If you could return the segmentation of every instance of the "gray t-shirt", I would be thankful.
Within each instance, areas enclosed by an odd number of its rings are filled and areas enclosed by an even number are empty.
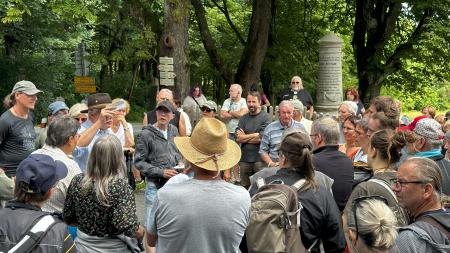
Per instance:
[[[241,129],[247,134],[256,133],[260,133],[260,138],[264,132],[265,127],[270,123],[270,119],[268,113],[262,111],[255,115],[251,115],[250,113],[246,114],[239,119],[238,128],[236,129]],[[248,162],[250,163],[263,161],[259,152],[260,144],[242,143],[241,147],[242,154],[240,162]]]
[[[0,118],[0,167],[5,169],[6,175],[13,176],[16,174],[16,170],[20,162],[28,156],[31,152],[35,150],[35,144],[36,134],[34,130],[34,118],[32,113],[29,113],[27,119],[20,118],[13,115],[10,110],[8,110],[2,114]]]
[[[222,180],[204,180],[190,179],[190,180],[165,186],[158,191],[150,216],[150,223],[148,229],[150,233],[158,236],[156,248],[158,253],[190,253],[194,252],[211,253],[222,253],[237,252],[249,220],[250,204],[250,195],[243,187],[233,185]]]

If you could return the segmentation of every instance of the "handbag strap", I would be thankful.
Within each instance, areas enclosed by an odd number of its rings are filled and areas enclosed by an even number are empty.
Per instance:
[[[33,223],[35,223],[24,235],[18,243],[12,248],[7,253],[27,253],[32,251],[42,240],[53,225],[55,225],[57,222],[51,215],[47,214],[37,218]]]

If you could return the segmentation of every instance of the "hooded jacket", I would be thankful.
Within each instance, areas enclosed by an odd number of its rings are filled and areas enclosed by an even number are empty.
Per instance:
[[[164,177],[164,169],[172,168],[178,164],[182,159],[181,155],[176,147],[173,139],[178,135],[178,129],[169,123],[167,131],[167,140],[164,136],[161,131],[152,125],[148,125],[143,128],[136,144],[135,163],[136,168],[146,177],[148,181],[154,182],[157,188],[159,188],[163,186],[167,180]]]
[[[428,222],[420,220],[415,220],[417,221],[407,226],[399,229],[399,234],[396,241],[399,252],[406,253],[420,253],[424,252],[431,253],[446,253],[450,252],[450,239],[448,238],[440,231]],[[448,231],[450,231],[450,210],[441,210],[424,213],[422,216],[427,216],[432,218],[440,224]]]

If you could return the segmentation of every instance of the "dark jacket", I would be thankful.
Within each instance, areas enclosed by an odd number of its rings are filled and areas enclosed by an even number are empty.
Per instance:
[[[446,237],[446,235],[429,222],[422,220],[423,217],[427,217],[432,219],[440,225],[442,230],[450,231],[450,210],[441,210],[431,211],[423,213],[416,218],[416,221],[409,225],[408,226],[399,228],[399,234],[396,241],[396,245],[400,253],[401,252],[417,252],[446,253],[450,252],[450,239]]]
[[[25,233],[29,231],[35,221],[41,217],[49,213],[44,212],[38,207],[14,201],[10,201],[6,205],[4,209],[0,209],[0,252],[6,252],[20,241]],[[66,224],[62,222],[58,222],[52,226],[39,244],[34,248],[33,253],[53,253],[76,252],[76,249],[72,240],[68,233]]]
[[[332,188],[334,198],[340,211],[344,211],[343,210],[352,191],[354,171],[352,161],[343,153],[338,150],[338,145],[329,145],[318,148],[313,151],[313,163],[317,171],[320,171],[333,179],[334,181]]]
[[[444,155],[437,155],[439,156],[428,157],[431,159],[435,161],[438,165],[440,167],[443,179],[443,193],[450,196],[450,162],[447,160],[446,160]]]
[[[329,191],[319,185],[318,190],[309,189],[302,191],[298,194],[298,198],[303,207],[301,214],[301,231],[302,241],[307,249],[316,239],[320,239],[323,243],[324,248],[326,252],[344,252],[345,244],[345,239],[343,231],[340,224],[340,213]],[[276,180],[282,180],[284,184],[291,185],[304,177],[304,176],[291,169],[279,169],[276,174],[265,179],[266,184]],[[319,252],[318,242],[316,246],[312,250],[312,252]]]
[[[178,131],[176,127],[170,124],[169,123],[167,131],[167,140],[165,139],[163,134],[156,128],[152,125],[144,126],[136,143],[135,164],[136,168],[146,177],[148,181],[154,182],[157,188],[159,188],[163,186],[167,180],[163,177],[164,173],[164,169],[172,168],[182,161],[182,158],[174,143],[174,137],[178,136]]]

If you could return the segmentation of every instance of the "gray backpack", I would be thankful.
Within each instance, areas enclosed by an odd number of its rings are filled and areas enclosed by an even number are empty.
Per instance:
[[[300,213],[303,207],[299,202],[297,194],[307,180],[301,179],[291,186],[282,184],[265,184],[263,179],[259,178],[257,182],[258,190],[251,200],[251,205],[250,220],[246,230],[247,245],[249,253],[266,253],[291,252],[299,253],[310,252],[305,247],[302,242],[300,234]],[[315,245],[316,241],[310,249]]]

